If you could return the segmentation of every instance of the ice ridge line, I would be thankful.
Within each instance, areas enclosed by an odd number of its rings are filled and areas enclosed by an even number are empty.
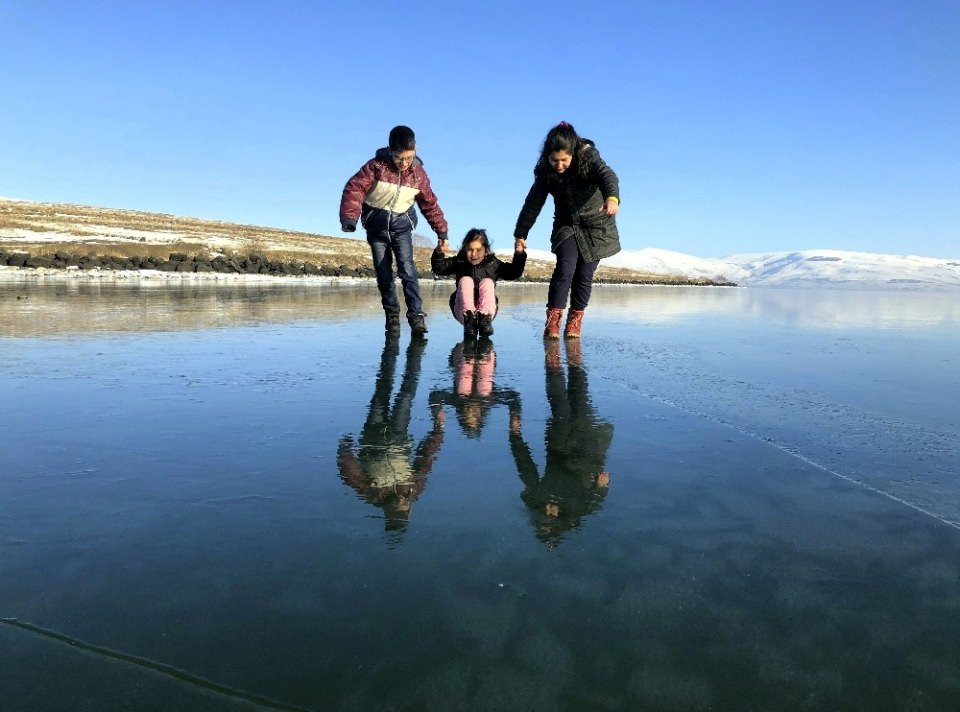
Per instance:
[[[193,686],[231,699],[249,702],[264,708],[289,712],[311,712],[308,709],[277,701],[218,683],[190,673],[175,667],[149,659],[85,642],[54,630],[48,629],[11,617],[1,617],[0,623],[24,630],[35,635],[56,641],[77,649],[103,657],[137,666]]]
[[[681,411],[723,426],[741,434],[769,445],[780,451],[824,472],[875,494],[882,496],[918,512],[954,529],[960,530],[960,523],[944,517],[921,506],[862,481],[836,471],[801,454],[796,448],[779,443],[772,439],[742,428],[711,415],[687,408],[667,398],[644,392],[612,378],[603,377],[615,384],[633,393]]]

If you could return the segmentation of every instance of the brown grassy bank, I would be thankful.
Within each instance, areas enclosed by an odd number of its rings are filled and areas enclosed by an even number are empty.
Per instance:
[[[321,274],[331,276],[373,276],[368,245],[362,240],[157,213],[56,203],[41,203],[0,199],[0,263],[20,268],[158,269],[170,271],[241,271],[282,275],[297,274]],[[710,281],[651,274],[601,265],[596,275],[597,282],[671,285],[716,284]],[[525,281],[548,281],[553,265],[551,261],[530,259],[526,267]],[[416,247],[415,258],[421,274],[428,275],[431,247]]]

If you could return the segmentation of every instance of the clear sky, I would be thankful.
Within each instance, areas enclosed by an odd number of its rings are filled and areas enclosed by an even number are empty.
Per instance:
[[[618,220],[625,249],[659,247],[703,257],[815,247],[960,258],[960,4],[957,0],[649,1],[398,1],[0,0],[0,196],[145,210],[339,235],[338,206],[344,182],[383,144],[393,124],[411,125],[456,245],[470,226],[486,227],[498,249],[509,249],[516,216],[529,187],[540,144],[549,127],[565,119],[593,141],[621,179],[622,206]],[[531,248],[547,249],[552,210],[549,201],[530,237]]]

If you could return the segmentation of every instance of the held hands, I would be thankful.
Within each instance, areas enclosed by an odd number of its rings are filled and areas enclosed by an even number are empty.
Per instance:
[[[439,238],[437,243],[436,250],[437,250],[443,253],[447,252],[449,243],[449,240],[445,238]]]
[[[521,253],[525,251],[525,245],[526,243],[525,238],[515,238],[515,253]]]
[[[619,203],[618,199],[614,197],[606,198],[606,200],[599,211],[611,216],[612,216],[617,214],[619,209]]]

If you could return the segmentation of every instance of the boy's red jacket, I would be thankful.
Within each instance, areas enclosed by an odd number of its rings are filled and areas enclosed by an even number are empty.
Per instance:
[[[355,227],[359,220],[368,231],[390,230],[396,232],[415,228],[417,223],[415,203],[439,238],[447,239],[448,225],[434,193],[420,157],[415,157],[412,167],[402,173],[398,172],[393,162],[389,148],[380,148],[374,158],[365,163],[358,172],[347,181],[343,191],[340,208],[340,221],[344,228]]]

